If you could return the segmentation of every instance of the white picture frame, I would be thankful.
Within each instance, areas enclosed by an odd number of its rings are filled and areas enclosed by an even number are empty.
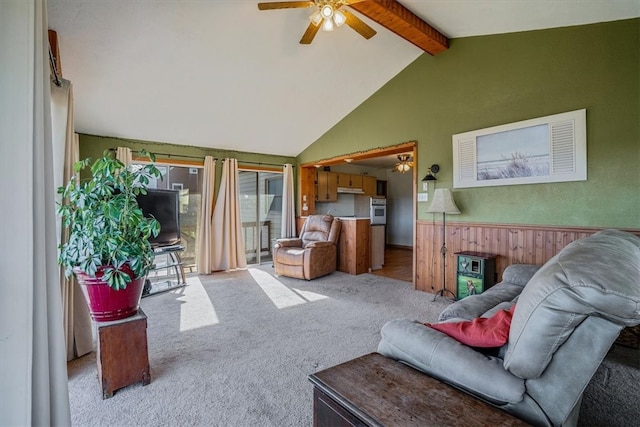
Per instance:
[[[587,177],[586,136],[586,109],[572,111],[483,129],[453,135],[454,188],[461,188],[495,186],[576,181],[585,181]]]

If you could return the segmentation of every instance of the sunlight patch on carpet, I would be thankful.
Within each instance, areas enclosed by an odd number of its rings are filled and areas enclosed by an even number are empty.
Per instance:
[[[308,301],[290,289],[274,277],[263,271],[257,269],[249,268],[248,270],[255,281],[272,301],[276,307],[280,309],[306,303]]]
[[[329,298],[329,297],[324,295],[308,291],[305,291],[293,288],[293,290],[299,294],[308,301],[311,302]]]
[[[197,277],[188,277],[187,284],[182,290],[182,295],[177,300],[183,302],[180,307],[180,330],[181,332],[219,323],[219,320],[212,303],[199,278]]]

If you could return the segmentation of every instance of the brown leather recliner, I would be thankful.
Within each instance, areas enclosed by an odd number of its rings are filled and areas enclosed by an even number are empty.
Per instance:
[[[302,227],[299,238],[287,238],[279,239],[275,242],[273,250],[273,260],[276,274],[296,278],[310,280],[334,272],[337,264],[337,243],[340,235],[341,221],[331,215],[310,215]]]

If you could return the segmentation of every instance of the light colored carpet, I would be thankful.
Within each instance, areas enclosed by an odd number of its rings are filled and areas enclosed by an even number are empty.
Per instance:
[[[148,343],[152,382],[144,387],[139,383],[117,391],[112,399],[103,400],[93,353],[69,363],[69,386],[73,426],[310,426],[312,422],[312,386],[307,378],[309,374],[376,350],[380,328],[389,319],[404,317],[431,322],[451,302],[439,297],[432,303],[433,295],[413,290],[411,284],[370,274],[351,276],[339,272],[310,282],[282,277],[275,278],[269,265],[242,271],[190,277],[186,287],[144,298],[140,305],[148,317]],[[606,373],[607,379],[597,391],[597,396],[609,394],[611,381],[618,377],[619,368],[613,367]],[[589,407],[583,414],[592,421],[598,421],[590,412],[602,413],[602,405],[588,397]],[[628,402],[637,401],[637,387],[636,393],[620,403],[623,409]],[[623,411],[624,419],[629,426],[629,411]],[[620,397],[614,393],[607,402]],[[617,425],[610,418],[607,425]],[[616,382],[616,392],[621,386]]]

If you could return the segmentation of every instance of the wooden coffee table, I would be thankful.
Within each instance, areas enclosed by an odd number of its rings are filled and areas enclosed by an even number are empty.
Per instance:
[[[376,353],[372,353],[311,375],[309,379],[314,385],[314,426],[390,426],[488,426],[527,426],[525,422],[511,415],[405,365]]]

